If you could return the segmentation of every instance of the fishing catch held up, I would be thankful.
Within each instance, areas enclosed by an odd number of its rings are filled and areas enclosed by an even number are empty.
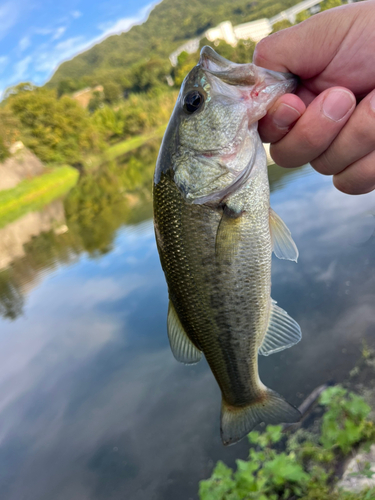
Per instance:
[[[286,225],[270,207],[266,155],[257,130],[258,122],[281,94],[295,90],[295,80],[292,75],[273,72],[248,64],[235,64],[221,57],[211,47],[203,47],[199,62],[185,78],[159,152],[154,179],[154,220],[157,245],[169,292],[168,333],[171,348],[176,360],[188,364],[197,363],[204,354],[222,392],[221,434],[224,445],[236,443],[261,422],[273,424],[297,422],[300,417],[300,412],[277,393],[263,385],[258,375],[258,354],[268,355],[290,347],[302,339],[299,325],[271,299],[271,251],[279,258],[297,261],[298,250]]]

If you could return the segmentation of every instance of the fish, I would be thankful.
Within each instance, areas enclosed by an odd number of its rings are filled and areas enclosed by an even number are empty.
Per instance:
[[[154,227],[158,251],[168,288],[169,298],[167,325],[170,346],[175,359],[186,364],[196,364],[204,355],[219,386],[222,396],[220,428],[223,445],[235,444],[260,423],[274,424],[298,422],[301,416],[300,412],[280,395],[261,382],[258,370],[258,354],[266,356],[295,345],[301,338],[301,327],[271,297],[271,264],[272,250],[278,258],[297,262],[298,250],[285,223],[270,207],[266,154],[258,132],[258,122],[281,94],[295,90],[296,80],[293,75],[266,70],[251,64],[236,64],[222,57],[207,45],[201,51],[199,62],[189,73],[184,80],[160,148],[153,180]]]

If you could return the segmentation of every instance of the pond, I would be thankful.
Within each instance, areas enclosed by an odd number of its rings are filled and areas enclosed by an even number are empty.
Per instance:
[[[29,214],[0,230],[0,472],[0,499],[5,500],[196,500],[199,480],[208,477],[218,459],[232,466],[236,458],[247,458],[248,441],[224,449],[219,434],[220,392],[205,361],[190,367],[177,363],[170,352],[166,331],[167,289],[157,254],[152,223],[151,178],[159,143],[151,143],[131,155],[104,166],[97,173],[83,177],[64,200],[57,200],[39,212]],[[375,330],[375,194],[350,197],[333,189],[330,178],[319,176],[308,166],[293,171],[270,166],[272,206],[290,228],[300,252],[299,264],[274,259],[272,297],[302,326],[303,340],[291,349],[260,360],[260,371],[263,382],[297,405],[318,385],[332,379],[337,382],[347,377],[361,353],[363,341],[372,342]]]

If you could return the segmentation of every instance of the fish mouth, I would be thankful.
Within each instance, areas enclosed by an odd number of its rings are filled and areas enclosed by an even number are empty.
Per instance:
[[[286,73],[276,72],[259,67],[252,63],[239,64],[231,62],[218,54],[215,50],[208,46],[204,46],[201,51],[198,65],[205,71],[220,79],[227,84],[235,86],[254,86],[255,93],[252,97],[257,97],[259,93],[269,86],[278,84],[283,86],[283,93],[292,92],[296,89],[298,82],[298,78],[291,73]]]

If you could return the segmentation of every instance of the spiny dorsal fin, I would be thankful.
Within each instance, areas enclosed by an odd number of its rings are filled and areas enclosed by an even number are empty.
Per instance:
[[[266,356],[287,349],[300,341],[302,336],[300,327],[297,322],[288,315],[286,311],[276,305],[276,302],[271,299],[271,308],[267,332],[259,349],[259,354]]]
[[[196,348],[185,332],[178,317],[173,305],[170,300],[169,304],[167,324],[168,334],[171,349],[173,354],[177,361],[187,364],[194,364],[199,362],[202,356],[202,352]]]
[[[296,245],[292,238],[290,231],[281,218],[270,208],[269,211],[269,218],[271,235],[273,250],[276,256],[280,259],[284,259],[293,261],[297,262],[298,256],[298,250]]]

